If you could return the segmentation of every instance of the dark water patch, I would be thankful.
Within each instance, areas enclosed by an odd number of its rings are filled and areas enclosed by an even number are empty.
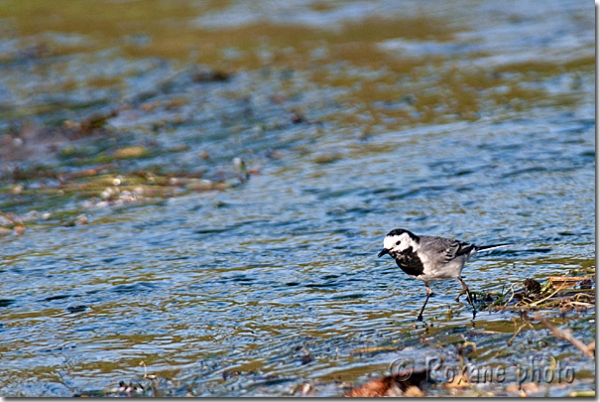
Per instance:
[[[82,312],[87,310],[91,308],[85,305],[74,305],[72,306],[68,306],[66,309],[67,312],[72,314]]]
[[[86,295],[93,295],[104,292],[106,290],[103,288],[97,288],[99,289],[95,289],[87,291],[86,290]]]
[[[236,275],[232,277],[224,280],[226,281],[230,281],[238,283],[241,285],[250,285],[254,282],[255,278],[249,278],[244,275]]]
[[[366,190],[363,190],[363,194],[366,193],[371,193],[376,195],[383,194],[396,191],[396,189],[389,187],[386,187],[382,188],[378,188]]]
[[[7,307],[16,303],[16,300],[12,299],[0,299],[0,307]]]
[[[190,256],[172,256],[170,257],[166,257],[162,259],[165,261],[184,261],[189,259],[193,257]]]
[[[194,230],[194,233],[199,234],[211,234],[228,232],[229,231],[234,230],[240,227],[242,225],[237,225],[233,226],[224,228],[209,228]]]
[[[74,345],[70,345],[66,344],[68,345],[58,346],[53,348],[41,349],[40,352],[43,353],[57,353],[66,351],[74,349],[78,346]]]
[[[248,384],[248,389],[254,389],[259,387],[272,386],[279,385],[295,381],[295,379],[293,378],[280,378],[276,376],[272,377],[274,378],[269,378],[265,379],[262,381],[253,381]]]
[[[581,234],[570,232],[564,231],[566,232],[558,232],[558,235],[561,236],[567,237],[572,236],[580,236]]]
[[[70,295],[65,294],[61,295],[57,295],[48,297],[42,300],[45,301],[50,301],[67,299],[73,297],[73,295]]]
[[[513,177],[527,174],[532,173],[542,172],[548,170],[548,167],[539,166],[537,167],[533,167],[518,169],[512,171],[504,174],[502,177],[505,178],[509,178]],[[562,168],[561,171],[565,171]]]
[[[146,292],[150,292],[160,287],[160,285],[155,283],[147,282],[138,282],[133,284],[124,284],[113,286],[110,290],[111,292],[122,293],[131,293]]]
[[[75,331],[80,332],[93,332],[98,330],[100,328],[97,326],[81,326],[76,329],[75,330]]]
[[[365,293],[354,293],[352,294],[348,294],[337,296],[333,296],[332,299],[335,300],[350,300],[361,299],[369,296]]]

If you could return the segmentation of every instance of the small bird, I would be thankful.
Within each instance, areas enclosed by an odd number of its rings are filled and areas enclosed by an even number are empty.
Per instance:
[[[395,259],[398,266],[407,274],[414,278],[422,280],[426,285],[427,296],[417,318],[418,321],[422,321],[422,314],[429,299],[433,292],[428,285],[430,281],[449,279],[457,279],[461,285],[473,310],[473,318],[475,318],[476,312],[468,287],[460,276],[463,268],[467,260],[477,253],[511,245],[511,243],[507,243],[484,246],[477,246],[473,244],[456,240],[431,236],[418,236],[405,229],[394,229],[387,234],[383,242],[383,249],[379,252],[378,257],[388,254]]]

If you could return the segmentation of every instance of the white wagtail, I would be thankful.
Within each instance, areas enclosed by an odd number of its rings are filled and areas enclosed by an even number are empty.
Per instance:
[[[430,281],[449,279],[457,279],[460,283],[469,303],[473,309],[473,318],[475,318],[476,312],[468,287],[460,277],[462,269],[469,258],[477,253],[511,245],[510,243],[499,244],[486,246],[480,246],[456,240],[431,236],[418,236],[405,229],[394,229],[387,234],[383,242],[383,249],[379,252],[378,257],[388,254],[394,258],[398,266],[407,274],[414,278],[422,280],[426,285],[427,297],[419,313],[417,320],[422,321],[422,314],[427,303],[433,292],[428,285]]]

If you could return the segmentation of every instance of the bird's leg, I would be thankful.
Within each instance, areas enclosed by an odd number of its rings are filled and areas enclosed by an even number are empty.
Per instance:
[[[422,321],[423,319],[422,314],[425,308],[430,297],[433,293],[429,286],[427,282],[425,282],[427,296],[423,305],[417,318],[417,321]]]
[[[470,304],[473,310],[473,319],[475,318],[476,314],[476,312],[475,307],[470,294],[468,287],[464,281],[459,277],[457,278],[461,285],[463,290],[466,294],[468,303]]]

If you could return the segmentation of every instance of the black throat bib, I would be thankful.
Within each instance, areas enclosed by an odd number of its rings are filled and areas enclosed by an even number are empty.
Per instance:
[[[410,246],[409,248],[400,253],[395,253],[392,256],[395,260],[397,264],[406,274],[417,277],[423,273],[424,269],[423,265],[420,259]]]

